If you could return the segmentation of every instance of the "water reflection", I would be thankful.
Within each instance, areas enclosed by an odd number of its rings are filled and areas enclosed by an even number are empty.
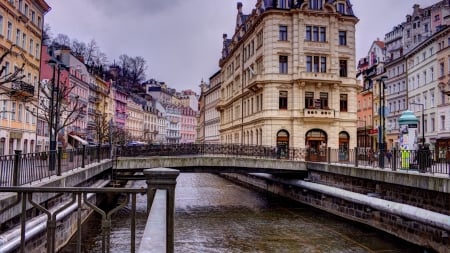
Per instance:
[[[339,252],[343,253],[352,252],[422,252],[419,248],[403,241],[389,236],[376,230],[349,222],[309,207],[283,199],[271,197],[267,194],[253,191],[239,186],[212,174],[180,174],[177,181],[176,195],[175,236],[175,252],[194,253],[252,252],[256,253],[265,252]],[[129,242],[130,238],[128,211],[120,212],[114,219],[112,225],[114,229],[111,236],[112,248],[111,252],[130,252]],[[100,219],[91,219],[84,228],[84,247],[83,252],[101,252]],[[140,240],[145,224],[146,196],[138,196],[138,223],[137,239]],[[75,247],[67,247],[64,252],[75,252]],[[145,186],[145,182],[137,182],[138,186]]]

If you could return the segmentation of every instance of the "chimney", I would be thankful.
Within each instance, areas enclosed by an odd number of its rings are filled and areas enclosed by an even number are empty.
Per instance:
[[[242,9],[243,5],[242,2],[238,2],[237,5],[238,13],[242,13]]]
[[[223,35],[223,39],[226,40],[227,38],[227,34],[225,32]]]

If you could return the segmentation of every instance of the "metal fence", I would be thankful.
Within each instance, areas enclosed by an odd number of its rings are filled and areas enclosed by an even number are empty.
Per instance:
[[[119,147],[116,151],[116,156],[167,156],[200,155],[215,155],[235,157],[251,157],[265,159],[280,159],[316,163],[322,163],[337,164],[360,167],[388,169],[392,170],[417,171],[423,173],[433,173],[450,175],[450,160],[440,157],[434,150],[380,150],[374,151],[356,148],[354,149],[339,149],[325,148],[317,150],[302,148],[279,148],[271,146],[245,145],[235,144],[173,144],[169,145],[150,145],[123,147]]]
[[[49,178],[77,168],[83,168],[87,165],[110,157],[110,147],[82,147],[84,148],[66,150],[58,149],[55,155],[55,164],[54,169],[50,166],[51,160],[51,151],[23,154],[19,151],[15,151],[15,155],[10,155],[0,156],[0,187],[17,186],[27,184]]]

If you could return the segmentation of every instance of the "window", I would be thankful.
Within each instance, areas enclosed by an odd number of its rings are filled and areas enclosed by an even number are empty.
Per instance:
[[[38,17],[38,27],[40,27],[41,29],[42,24],[41,17]]]
[[[36,24],[34,23],[36,23],[35,15],[35,11],[31,11],[31,19],[32,23]]]
[[[0,15],[0,35],[3,35],[3,17],[4,16]]]
[[[306,56],[306,71],[309,72],[321,72],[325,73],[326,71],[326,57],[322,56]]]
[[[443,115],[439,118],[441,118],[440,126],[440,130],[445,130],[445,115]]]
[[[311,41],[312,37],[311,32],[311,26],[307,25],[306,28],[305,40],[307,41]]]
[[[22,121],[23,105],[21,104],[19,104],[18,117],[18,121],[22,122],[20,121]]]
[[[319,41],[324,42],[326,42],[326,28],[324,27],[320,27],[319,30],[320,30],[320,34]]]
[[[16,32],[16,39],[15,44],[18,45],[20,44],[21,33],[20,29],[17,29]]]
[[[10,63],[9,62],[5,62],[4,76],[8,75],[10,72]]]
[[[258,48],[263,45],[263,31],[259,31],[257,34],[257,48]]]
[[[29,17],[28,16],[29,7],[28,4],[25,4],[24,12],[25,16]]]
[[[27,37],[26,39],[26,35],[27,34],[23,33],[22,38],[22,48],[26,49],[26,41]]]
[[[339,63],[340,68],[339,71],[340,77],[347,77],[347,60],[340,60]]]
[[[12,36],[12,23],[10,22],[8,22],[7,29],[7,39],[9,40],[13,39],[11,38]]]
[[[285,109],[287,109],[288,97],[288,92],[286,91],[280,91],[279,94],[279,109],[287,110]]]
[[[6,117],[7,107],[7,101],[5,100],[3,100],[2,111],[2,118],[5,119],[6,119],[7,115]]]
[[[339,45],[341,45],[345,46],[346,44],[346,31],[339,31]]]
[[[340,97],[340,111],[345,112],[347,112],[348,104],[348,98],[347,94],[341,94]]]
[[[288,8],[288,1],[286,0],[279,0],[279,8],[285,9]]]
[[[444,77],[445,76],[445,72],[444,63],[440,63],[440,77]]]
[[[287,26],[283,25],[280,25],[279,28],[279,40],[286,41],[288,40],[288,33]]]
[[[323,109],[328,109],[328,93],[326,92],[320,92],[320,108]]]
[[[1,138],[0,141],[0,155],[5,155],[5,138]]]
[[[282,74],[287,74],[288,72],[288,56],[279,56],[279,72]]]
[[[337,12],[343,14],[345,14],[345,4],[343,3],[338,3],[337,8]]]
[[[11,109],[11,120],[15,120],[16,116],[16,103],[13,101],[11,101],[11,106],[12,104]]]
[[[312,92],[305,92],[305,108],[314,108],[314,93]]]
[[[322,8],[322,0],[309,0],[309,8],[313,10],[321,10]]]
[[[34,49],[33,51],[34,42],[33,39],[30,39],[29,48],[29,54],[31,54],[31,56],[34,52],[33,53]]]

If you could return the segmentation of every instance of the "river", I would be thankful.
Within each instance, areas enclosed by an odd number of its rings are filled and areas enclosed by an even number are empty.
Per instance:
[[[177,178],[176,197],[175,232],[175,252],[190,253],[219,253],[228,252],[232,253],[245,252],[259,253],[266,252],[306,252],[310,253],[329,252],[340,253],[361,252],[406,252],[417,253],[425,251],[418,247],[369,227],[353,223],[302,204],[244,188],[212,174],[182,174]],[[114,229],[111,236],[111,252],[116,253],[129,252],[129,242],[130,234],[129,229],[128,210],[122,210],[114,217],[113,224]],[[95,216],[86,223],[83,229],[83,252],[101,252],[100,219]],[[140,239],[145,223],[146,196],[138,196],[138,226],[137,237]],[[73,246],[68,246],[62,252],[66,253],[75,251]],[[145,182],[136,182],[137,186],[145,187]]]

